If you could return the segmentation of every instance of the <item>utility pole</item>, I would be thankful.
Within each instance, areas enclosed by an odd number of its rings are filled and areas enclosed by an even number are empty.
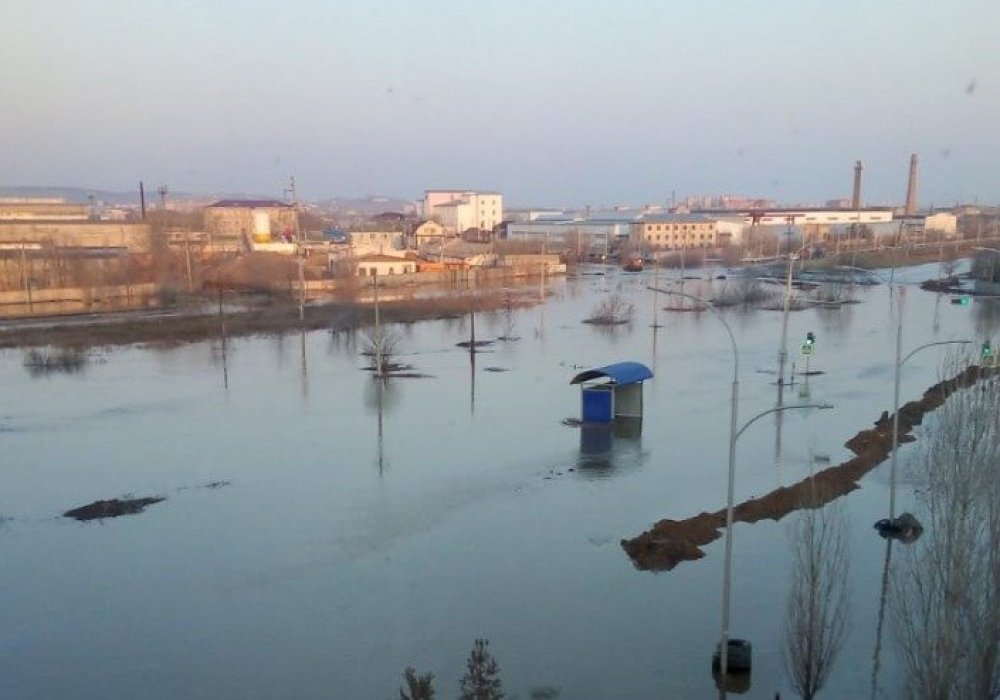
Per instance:
[[[786,235],[788,239],[788,262],[786,288],[784,297],[781,342],[778,355],[778,365],[779,365],[778,376],[779,396],[782,387],[784,386],[784,371],[787,358],[787,335],[793,275],[793,269],[795,257],[791,250],[791,238],[792,234],[791,223],[791,217],[789,217],[789,223]],[[792,383],[794,383],[794,377],[792,377]]]
[[[383,336],[380,321],[378,291],[378,276],[376,271],[376,275],[373,276],[373,297],[374,309],[375,331],[374,353],[375,371],[375,376],[380,379],[384,376],[383,369]]]
[[[298,262],[299,309],[299,320],[304,321],[305,294],[304,261],[305,249],[303,244],[301,228],[299,223],[297,195],[295,177],[291,175],[289,187],[286,192],[290,194],[294,217],[294,232]]]
[[[190,246],[190,232],[185,232],[185,253],[188,288],[189,293],[193,293],[192,268]]]
[[[168,185],[161,185],[157,190],[160,197],[160,209],[165,211],[166,207],[166,197],[169,192]]]
[[[144,221],[146,217],[146,203],[144,189],[144,184],[140,179],[139,185],[141,217]]]

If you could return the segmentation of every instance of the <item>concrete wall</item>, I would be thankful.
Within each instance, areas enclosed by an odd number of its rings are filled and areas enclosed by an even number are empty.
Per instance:
[[[0,293],[0,317],[14,318],[38,315],[63,315],[118,310],[145,308],[158,305],[159,286],[151,282],[131,285],[60,288],[4,291]]]
[[[61,247],[108,248],[126,248],[132,252],[148,252],[151,247],[151,234],[149,225],[141,223],[81,222],[0,222],[0,244],[17,244],[22,243]]]
[[[420,272],[402,275],[381,275],[376,278],[369,276],[342,277],[329,280],[308,280],[305,284],[307,296],[320,296],[324,294],[373,286],[377,278],[379,288],[390,287],[410,287],[439,284],[489,284],[522,277],[538,277],[542,267],[537,263],[530,265],[524,265],[490,268],[466,268],[452,267],[445,270]],[[545,275],[562,275],[566,273],[566,266],[558,262],[558,256],[548,256],[557,259],[555,263],[546,265]],[[297,281],[292,280],[291,289],[298,290]]]

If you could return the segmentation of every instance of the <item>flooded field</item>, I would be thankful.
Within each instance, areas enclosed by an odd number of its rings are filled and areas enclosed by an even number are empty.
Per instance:
[[[0,698],[183,697],[395,698],[405,666],[434,674],[439,697],[454,697],[473,639],[488,638],[509,698],[703,698],[716,692],[709,662],[719,631],[724,541],[710,542],[703,558],[657,573],[637,570],[620,545],[663,518],[682,519],[725,507],[732,353],[723,325],[709,313],[658,311],[654,328],[652,273],[610,272],[550,281],[544,305],[476,316],[476,340],[516,336],[470,352],[455,345],[471,338],[467,317],[397,326],[399,359],[424,378],[391,378],[383,386],[366,371],[360,334],[319,332],[157,348],[96,349],[66,357],[9,350],[0,352],[0,480]],[[738,440],[736,502],[758,497],[853,455],[843,443],[891,409],[895,328],[889,289],[881,285],[846,290],[859,304],[792,311],[788,325],[790,364],[805,369],[799,347],[809,331],[817,338],[809,369],[822,372],[785,389],[784,402],[831,403],[835,409],[791,411],[762,418]],[[782,661],[782,635],[797,514],[734,527],[733,634],[755,645],[750,697],[793,696]],[[825,689],[829,697],[870,696],[886,542],[871,527],[889,511],[887,462],[836,503],[846,522],[848,623],[845,642]],[[656,376],[645,385],[643,428],[598,441],[564,420],[579,417],[580,389],[568,383],[581,370],[623,360],[643,362]],[[916,287],[938,270],[933,265],[901,271],[905,351],[933,341],[991,338],[1000,327],[997,299],[958,305]],[[775,405],[781,311],[724,309],[740,351],[740,423]],[[946,347],[915,354],[902,371],[901,404],[939,381]],[[898,643],[887,627],[880,646],[877,697],[897,697],[903,682]],[[80,522],[62,515],[89,503],[163,498],[129,515]],[[583,324],[598,303],[616,292],[636,307],[632,323],[605,327]],[[898,511],[920,512],[904,467],[921,443],[902,445]],[[684,291],[711,298],[726,284],[702,269]],[[657,306],[678,306],[678,300],[659,295]]]

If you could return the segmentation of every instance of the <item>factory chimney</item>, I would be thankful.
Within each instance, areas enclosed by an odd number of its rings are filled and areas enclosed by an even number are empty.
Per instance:
[[[860,199],[861,189],[861,180],[863,167],[860,159],[855,165],[853,192],[851,208],[856,211],[860,209],[861,203]]]
[[[915,216],[917,209],[917,173],[918,161],[916,153],[911,156],[904,214],[907,216]]]

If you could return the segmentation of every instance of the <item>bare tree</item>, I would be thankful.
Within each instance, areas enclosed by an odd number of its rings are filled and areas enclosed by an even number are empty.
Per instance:
[[[373,358],[372,370],[376,376],[384,376],[394,370],[399,369],[399,365],[393,360],[399,355],[402,338],[396,329],[383,326],[366,328],[362,333],[363,354]]]
[[[951,396],[937,412],[912,471],[925,522],[925,536],[906,555],[893,572],[890,606],[908,686],[908,697],[923,699],[968,698],[980,699],[1000,697],[1000,377],[991,377],[985,382]]]
[[[844,641],[849,613],[847,582],[849,565],[847,536],[843,512],[836,503],[825,508],[804,510],[798,517],[793,536],[791,582],[786,607],[783,646],[784,663],[794,689],[804,700],[811,700],[824,686]]]
[[[404,671],[404,678],[406,685],[406,689],[400,688],[399,691],[400,700],[434,700],[435,696],[435,691],[433,687],[433,673],[418,675],[412,667],[407,667]]]

